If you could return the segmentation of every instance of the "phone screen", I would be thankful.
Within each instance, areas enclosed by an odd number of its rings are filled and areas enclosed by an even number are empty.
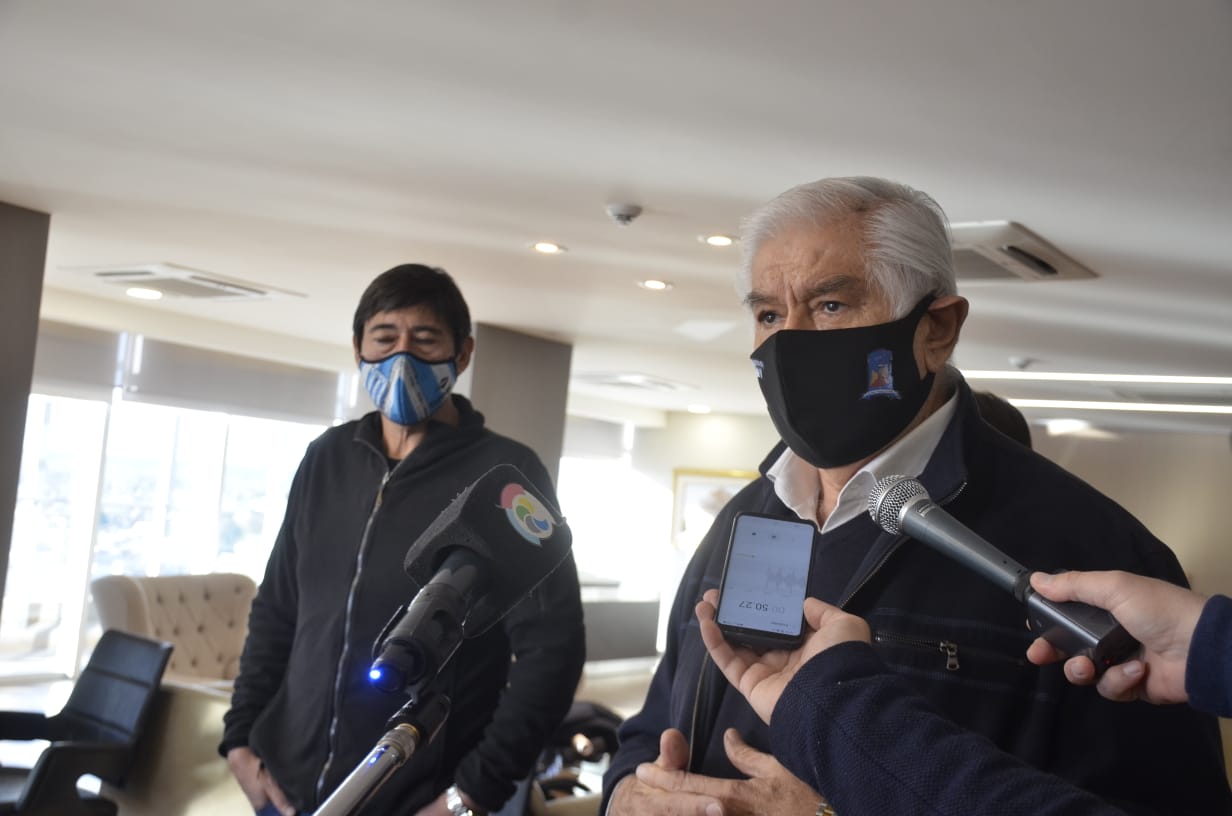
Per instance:
[[[803,607],[811,565],[815,527],[809,522],[744,513],[737,516],[733,524],[717,613],[717,622],[728,637],[760,645],[788,645],[799,641],[803,624]]]

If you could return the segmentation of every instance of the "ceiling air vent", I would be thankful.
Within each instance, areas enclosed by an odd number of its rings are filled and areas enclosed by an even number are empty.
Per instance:
[[[303,297],[302,294],[229,278],[198,270],[166,263],[152,263],[122,267],[92,268],[73,270],[89,275],[97,281],[108,285],[127,288],[136,286],[156,290],[168,297],[201,300],[246,300],[285,297]]]
[[[957,279],[961,282],[1012,280],[1039,281],[1095,278],[1095,273],[1058,249],[1046,240],[1017,223],[1004,221],[952,223],[954,265]]]

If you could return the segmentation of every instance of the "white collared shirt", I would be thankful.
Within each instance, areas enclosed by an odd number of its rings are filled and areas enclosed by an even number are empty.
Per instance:
[[[879,478],[890,475],[918,476],[926,466],[957,408],[956,394],[919,425],[857,471],[840,492],[834,509],[820,529],[825,533],[866,512],[868,497]],[[816,523],[816,513],[821,484],[818,469],[787,448],[767,472],[767,477],[773,482],[776,495],[802,519]]]

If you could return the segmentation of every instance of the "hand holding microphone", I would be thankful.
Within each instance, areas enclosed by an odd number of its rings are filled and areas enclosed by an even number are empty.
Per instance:
[[[1053,601],[1081,601],[1109,610],[1142,645],[1142,652],[1137,658],[1110,668],[1099,677],[1085,656],[1070,657],[1065,664],[1066,677],[1077,685],[1096,683],[1101,696],[1116,701],[1142,700],[1155,704],[1184,702],[1188,700],[1185,684],[1188,656],[1194,632],[1207,600],[1204,596],[1167,582],[1119,571],[1105,572],[1070,572],[1053,575],[1038,573],[1031,576],[1032,587]],[[1067,658],[1041,637],[1032,644],[1027,654],[1029,660],[1042,665]]]
[[[920,482],[904,476],[894,475],[881,478],[869,496],[868,511],[879,526],[893,534],[905,533],[972,570],[1013,595],[1025,605],[1030,627],[1062,654],[1089,657],[1096,673],[1129,659],[1139,650],[1140,645],[1106,610],[1076,601],[1055,602],[1035,591],[1029,580],[1031,571],[996,548],[933,502]]]

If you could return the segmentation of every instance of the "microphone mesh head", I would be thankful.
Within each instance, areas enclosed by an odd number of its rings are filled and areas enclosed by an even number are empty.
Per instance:
[[[900,512],[909,501],[920,496],[927,496],[927,492],[923,485],[915,479],[901,475],[889,475],[878,480],[868,499],[868,511],[875,522],[884,530],[895,535],[900,534]]]

